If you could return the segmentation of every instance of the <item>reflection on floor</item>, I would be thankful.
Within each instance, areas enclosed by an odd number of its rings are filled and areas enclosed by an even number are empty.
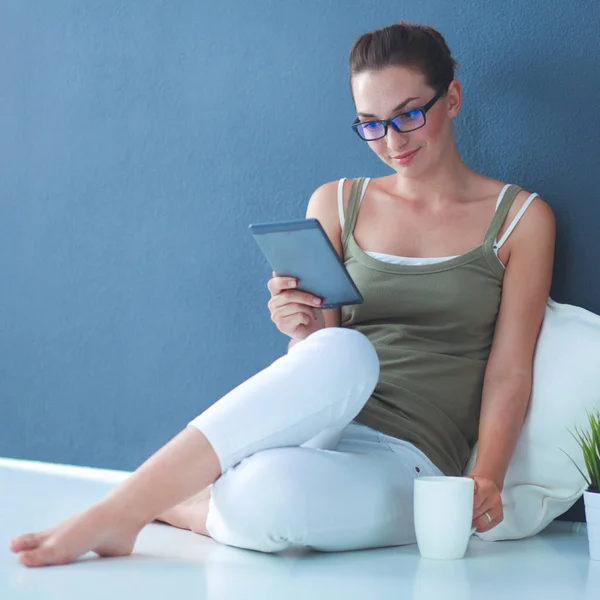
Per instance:
[[[138,599],[233,600],[408,599],[431,600],[508,599],[600,600],[600,562],[589,561],[586,532],[574,533],[568,523],[555,523],[541,534],[529,540],[487,543],[473,537],[465,560],[444,562],[420,559],[416,546],[328,554],[298,550],[272,555],[223,546],[208,538],[158,523],[147,526],[140,535],[133,555],[125,558],[100,559],[91,553],[70,566],[26,570],[7,549],[10,539],[18,534],[48,528],[102,498],[126,473],[5,459],[0,460],[0,600]]]

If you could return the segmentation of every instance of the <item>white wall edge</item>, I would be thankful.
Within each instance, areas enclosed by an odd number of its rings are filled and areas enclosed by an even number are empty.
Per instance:
[[[81,479],[117,483],[126,479],[130,472],[124,471],[79,466],[18,459],[0,458],[0,468],[4,468],[70,477]]]

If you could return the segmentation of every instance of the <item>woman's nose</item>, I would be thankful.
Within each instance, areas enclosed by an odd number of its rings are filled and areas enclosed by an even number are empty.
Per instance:
[[[390,126],[387,131],[386,140],[387,148],[391,155],[397,154],[401,152],[404,148],[408,146],[409,140],[408,134],[399,132],[394,128]]]

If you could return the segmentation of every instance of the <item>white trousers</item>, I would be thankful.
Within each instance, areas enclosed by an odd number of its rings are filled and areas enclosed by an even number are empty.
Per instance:
[[[277,552],[296,545],[323,551],[339,551],[415,543],[413,516],[413,481],[418,476],[443,474],[416,446],[353,422],[375,388],[379,375],[379,361],[373,346],[363,334],[347,328],[327,328],[318,331],[294,346],[287,354],[228,393],[190,423],[206,436],[219,458],[222,474],[213,485],[206,528],[215,540],[228,545],[265,552]]]

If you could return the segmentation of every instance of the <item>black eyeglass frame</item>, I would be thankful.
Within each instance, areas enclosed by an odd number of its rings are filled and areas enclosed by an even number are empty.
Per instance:
[[[376,141],[383,138],[387,135],[388,127],[390,125],[399,133],[408,133],[419,129],[425,126],[426,122],[426,114],[437,101],[447,91],[448,87],[446,86],[439,91],[428,103],[421,107],[415,108],[397,115],[389,119],[383,120],[377,120],[361,122],[358,117],[351,126],[361,140],[367,142]],[[400,116],[415,112],[416,111],[422,112],[423,118],[423,124],[409,130],[400,130],[399,127],[392,122]],[[358,125],[366,125],[372,123],[379,123],[383,125],[384,129],[384,134],[376,138],[366,139],[361,136],[358,130]]]

